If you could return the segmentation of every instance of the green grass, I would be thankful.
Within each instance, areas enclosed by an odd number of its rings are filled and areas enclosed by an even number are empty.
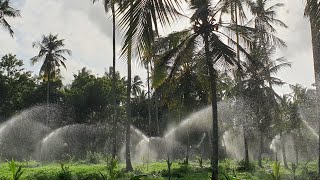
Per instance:
[[[219,168],[220,166],[220,179],[225,179],[223,173],[232,178],[235,174],[237,179],[267,180],[271,179],[270,173],[271,173],[274,162],[268,161],[270,162],[264,161],[264,168],[259,168],[255,163],[255,169],[248,172],[242,172],[238,171],[239,167],[238,162],[230,160],[220,161]],[[129,179],[137,175],[146,175],[139,179],[161,180],[168,179],[167,165],[165,161],[147,164],[134,164],[134,172],[130,173],[125,173],[124,170],[125,164],[122,163],[117,166],[117,179]],[[57,179],[62,179],[61,172],[61,166],[59,163],[47,164],[40,164],[36,162],[21,162],[17,165],[22,165],[24,172],[21,179],[34,179],[38,180]],[[209,161],[204,161],[204,167],[200,168],[198,163],[195,161],[186,166],[178,162],[173,162],[172,166],[171,179],[200,180],[210,179],[210,174]],[[105,164],[92,164],[78,163],[73,163],[65,164],[73,179],[85,180],[91,180],[95,179],[98,180],[102,179],[100,172],[104,175],[109,175]],[[307,164],[308,173],[300,164],[297,170],[297,179],[312,179],[311,177],[317,170],[317,162],[311,162]],[[10,176],[10,171],[7,163],[0,163],[0,179],[7,180]],[[281,166],[280,171],[280,179],[293,179],[293,175],[290,170]],[[306,173],[311,174],[310,178]]]

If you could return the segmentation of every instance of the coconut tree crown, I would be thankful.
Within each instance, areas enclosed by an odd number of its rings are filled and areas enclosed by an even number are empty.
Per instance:
[[[280,20],[276,18],[278,9],[284,6],[284,4],[282,3],[277,3],[270,6],[268,6],[268,2],[271,0],[259,0],[255,1],[250,0],[248,3],[250,7],[250,10],[253,15],[253,18],[249,21],[247,25],[252,25],[258,32],[258,36],[257,38],[266,42],[270,44],[275,44],[280,47],[285,47],[286,43],[281,39],[279,37],[275,36],[276,32],[277,32],[273,25],[276,25],[282,27],[287,28],[286,24]]]
[[[48,77],[49,74],[53,79],[55,76],[56,70],[61,66],[63,66],[66,70],[66,66],[65,64],[66,58],[63,56],[66,54],[71,55],[71,51],[67,49],[64,48],[65,44],[64,43],[65,39],[58,39],[58,35],[53,35],[51,34],[47,36],[43,35],[41,41],[37,41],[33,42],[32,46],[39,49],[40,50],[37,56],[33,57],[31,60],[32,64],[34,64],[43,61],[43,63],[40,70],[40,76]]]
[[[20,12],[19,10],[15,9],[14,8],[10,6],[10,1],[8,0],[0,0],[0,25],[9,32],[12,37],[14,33],[11,27],[11,26],[6,19],[6,17],[12,18],[21,17]]]

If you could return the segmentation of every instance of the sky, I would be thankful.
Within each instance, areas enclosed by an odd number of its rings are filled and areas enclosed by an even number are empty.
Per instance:
[[[72,50],[72,56],[67,58],[66,65],[68,70],[62,70],[62,74],[64,78],[63,82],[66,84],[71,82],[75,73],[85,66],[96,75],[103,75],[106,68],[112,66],[112,30],[110,14],[105,14],[102,3],[92,4],[90,0],[11,0],[11,6],[21,10],[22,18],[8,19],[15,33],[13,39],[4,29],[0,27],[0,56],[10,53],[17,54],[18,58],[23,60],[26,67],[35,73],[38,73],[41,63],[31,66],[30,59],[38,53],[38,49],[32,48],[32,41],[41,40],[42,35],[48,35],[49,33],[58,34],[58,38],[65,39],[66,48]],[[279,57],[284,56],[288,61],[292,62],[292,67],[279,72],[278,77],[290,84],[300,84],[309,88],[314,81],[311,39],[309,23],[303,15],[304,0],[272,0],[275,2],[282,2],[286,5],[279,12],[278,18],[284,22],[290,27],[287,29],[278,29],[278,36],[286,41],[288,47],[281,50],[275,55]],[[165,34],[169,32],[178,30],[189,26],[187,19],[181,19],[171,27],[161,30],[160,34]],[[146,70],[135,60],[133,67],[133,74],[140,75],[144,80],[146,77]],[[122,76],[126,76],[126,62],[118,59],[116,69],[120,72]],[[281,94],[291,92],[288,86],[275,89]],[[117,37],[117,51],[121,48],[120,34],[118,32]]]

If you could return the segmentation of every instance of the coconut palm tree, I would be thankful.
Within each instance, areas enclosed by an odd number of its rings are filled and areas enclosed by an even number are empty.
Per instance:
[[[295,156],[296,164],[300,163],[299,162],[299,147],[301,144],[302,138],[301,140],[302,134],[301,130],[303,122],[299,113],[299,107],[304,103],[305,103],[308,98],[307,97],[307,88],[305,88],[298,84],[294,85],[290,85],[291,91],[292,89],[291,98],[291,103],[290,101],[288,110],[291,128],[297,131],[293,133],[294,142]]]
[[[232,66],[240,66],[236,58],[236,53],[231,47],[224,43],[223,38],[226,38],[234,46],[236,42],[223,33],[222,29],[227,29],[232,30],[231,26],[227,26],[219,21],[216,21],[217,12],[215,8],[211,5],[210,1],[204,0],[196,1],[191,1],[190,6],[194,11],[194,13],[190,19],[193,26],[192,28],[170,34],[167,38],[163,38],[167,43],[162,43],[169,51],[163,53],[159,61],[155,63],[155,66],[153,83],[157,85],[163,83],[165,79],[171,78],[174,74],[179,72],[179,68],[187,60],[197,60],[205,65],[206,70],[208,79],[211,98],[212,112],[213,115],[212,120],[212,138],[211,136],[213,150],[212,151],[212,179],[218,179],[218,146],[219,142],[217,108],[217,81],[219,67],[222,67],[229,71]],[[248,55],[240,45],[239,50]],[[199,58],[194,58],[195,53]],[[157,45],[158,48],[162,46]]]
[[[245,10],[245,5],[248,6],[249,6],[248,1],[244,0],[221,0],[217,3],[220,4],[222,8],[221,13],[222,11],[222,15],[225,14],[230,14],[230,17],[231,23],[240,24],[240,20],[242,22],[244,22],[247,18]]]
[[[13,37],[14,32],[13,31],[10,24],[7,22],[6,17],[14,18],[22,16],[20,15],[20,11],[10,6],[10,0],[0,0],[0,25],[4,27],[10,34]]]
[[[132,82],[132,95],[136,97],[137,97],[141,94],[142,90],[141,87],[143,87],[143,83],[140,77],[141,76],[135,75]]]
[[[270,58],[275,52],[276,48],[274,47],[270,47],[267,52],[266,50],[266,55],[263,63],[264,63],[266,68],[265,71],[266,77],[266,81],[269,86],[271,92],[274,92],[273,86],[276,85],[283,85],[283,82],[279,79],[276,81],[279,83],[275,83],[276,78],[272,76],[277,74],[280,70],[284,68],[291,67],[291,63],[287,62],[285,58],[283,57],[275,59]],[[270,93],[270,98],[275,99],[277,99],[272,101],[274,102],[279,101],[279,103],[274,103],[272,107],[271,108],[274,112],[274,120],[280,122],[279,129],[278,129],[280,137],[282,148],[283,162],[285,167],[288,168],[286,157],[285,143],[283,138],[282,137],[283,129],[284,129],[283,125],[284,117],[280,114],[284,114],[281,112],[286,110],[286,98],[284,95],[282,98],[275,93]]]
[[[35,41],[32,46],[39,49],[39,54],[30,59],[33,65],[36,63],[41,62],[42,62],[42,65],[40,69],[40,76],[44,77],[44,80],[47,81],[47,104],[51,103],[50,102],[49,100],[50,88],[50,81],[51,81],[55,78],[57,70],[58,70],[60,66],[62,66],[66,69],[66,66],[64,62],[67,60],[64,56],[65,54],[70,55],[71,55],[71,51],[69,49],[65,49],[64,39],[58,39],[58,35],[54,35],[50,34],[47,36],[43,35],[41,41]]]
[[[269,70],[273,64],[272,63],[277,61],[273,61],[269,58],[271,54],[275,51],[274,45],[281,47],[285,47],[286,45],[284,41],[276,36],[276,29],[272,26],[276,25],[287,28],[286,24],[280,20],[276,18],[278,8],[284,7],[284,3],[277,3],[272,5],[268,7],[267,4],[270,0],[258,0],[254,1],[250,0],[246,2],[253,16],[251,20],[247,24],[248,26],[252,26],[256,29],[255,37],[256,35],[255,41],[256,45],[250,46],[256,48],[254,51],[258,50],[262,54],[263,61],[259,61],[264,64],[266,70],[266,74],[268,78],[269,86],[272,93],[273,89],[271,81],[271,76]],[[283,66],[287,66],[287,63],[283,63]],[[256,47],[259,43],[261,47]],[[246,161],[248,162],[248,157],[246,157]],[[277,60],[285,60],[281,58]],[[274,96],[270,93],[271,97]],[[276,107],[275,105],[271,107]],[[279,67],[279,69],[281,68],[283,67]],[[246,153],[247,155],[247,150]]]
[[[281,99],[279,95],[274,91],[273,86],[275,85],[280,86],[285,84],[282,80],[274,76],[282,69],[292,65],[283,58],[273,59],[271,58],[274,53],[276,49],[275,46],[267,46],[266,44],[263,46],[256,42],[253,45],[251,52],[251,60],[247,61],[245,67],[246,71],[245,76],[242,83],[245,90],[244,93],[244,98],[247,98],[251,102],[251,106],[253,110],[256,114],[257,127],[260,133],[260,147],[258,163],[262,167],[261,155],[264,149],[263,138],[267,130],[270,125],[273,118],[272,117],[275,113],[272,111],[278,111],[278,103]]]
[[[309,18],[311,29],[312,42],[313,52],[314,67],[315,81],[317,98],[317,102],[320,102],[320,31],[319,33],[320,27],[320,3],[316,0],[306,0],[305,12],[305,16]],[[320,137],[319,139],[319,148],[318,152],[319,156],[318,163],[318,172],[320,175]],[[317,107],[318,117],[320,117],[320,106]],[[318,134],[319,133],[320,135],[320,120],[318,120],[319,124]]]
[[[263,41],[267,43],[272,45],[275,44],[280,47],[285,47],[286,43],[281,39],[275,35],[277,31],[274,27],[274,25],[276,25],[282,27],[287,28],[286,24],[280,20],[276,18],[277,16],[277,10],[285,5],[282,3],[277,3],[268,7],[267,4],[272,0],[258,0],[254,1],[252,0],[248,0],[249,8],[253,16],[254,17],[250,20],[249,20],[247,24],[248,26],[252,26],[256,29],[257,33],[257,37],[258,41]]]
[[[142,57],[143,50],[151,46],[154,41],[155,31],[158,35],[158,21],[163,26],[170,24],[171,20],[175,19],[179,13],[178,14],[177,8],[180,8],[180,1],[178,0],[170,1],[172,0],[137,0],[133,1],[124,1],[121,8],[118,13],[121,14],[121,19],[119,23],[120,27],[124,32],[124,42],[122,50],[122,57],[127,58],[128,67],[127,96],[127,111],[126,140],[126,171],[132,171],[132,166],[130,158],[130,135],[131,113],[130,101],[131,89],[131,60],[133,55],[138,55]]]
[[[152,118],[151,115],[151,93],[150,78],[150,74],[151,62],[149,61],[144,62],[146,63],[147,75],[147,83],[148,93],[147,91],[148,95],[148,130],[149,136],[152,136],[151,127],[152,120],[150,119]]]
[[[222,61],[226,65],[232,66],[237,64],[235,57],[236,55],[233,49],[227,45],[220,39],[222,34],[219,30],[220,26],[219,22],[216,21],[215,16],[216,12],[212,7],[210,1],[206,0],[201,0],[199,1],[191,1],[190,4],[191,9],[195,10],[195,13],[191,16],[191,21],[193,25],[193,30],[195,33],[193,38],[200,37],[204,44],[204,61],[208,70],[210,86],[210,90],[212,111],[212,135],[211,139],[212,147],[212,180],[218,180],[219,141],[218,115],[217,104],[217,78],[218,76],[216,67],[213,66],[217,64]]]
[[[279,136],[281,141],[282,157],[285,168],[288,168],[287,157],[285,142],[285,140],[283,137],[284,132],[288,129],[288,125],[287,121],[289,118],[289,112],[288,114],[290,103],[291,103],[288,95],[283,95],[280,99],[278,112],[277,115],[279,116],[278,121],[274,124],[276,125],[275,127],[279,132]]]
[[[116,158],[116,154],[117,152],[116,148],[117,140],[116,136],[117,126],[117,111],[116,92],[116,67],[115,69],[116,63],[116,43],[115,45],[116,37],[116,21],[115,23],[116,17],[116,13],[115,6],[117,1],[115,0],[103,0],[103,3],[105,11],[107,14],[109,11],[109,9],[111,9],[112,19],[112,24],[113,38],[112,42],[113,48],[113,56],[112,75],[112,93],[113,111],[114,109],[113,116],[113,132],[113,143],[112,158]],[[92,0],[93,4],[94,3],[100,0]]]
[[[220,2],[223,6],[222,15],[226,13],[226,14],[230,14],[231,20],[230,18],[230,23],[232,23],[237,27],[242,24],[244,23],[244,22],[247,18],[246,13],[244,9],[244,5],[245,5],[249,6],[248,1],[238,0],[220,0]],[[245,164],[249,165],[249,156],[248,143],[247,136],[245,130],[248,128],[244,127],[243,128],[243,134],[245,158],[244,157],[245,163]],[[237,53],[237,58],[239,64],[241,62],[239,46],[240,45],[240,41],[239,30],[237,30],[236,32],[235,30]],[[241,85],[242,79],[240,70],[235,73],[236,80],[239,85],[238,84],[239,90],[237,91],[241,92],[242,87]],[[241,94],[238,95],[241,97]]]

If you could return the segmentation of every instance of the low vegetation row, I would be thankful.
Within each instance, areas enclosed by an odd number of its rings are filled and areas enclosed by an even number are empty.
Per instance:
[[[92,164],[89,159],[81,161],[73,161],[59,162],[47,164],[41,164],[35,161],[31,161],[17,162],[13,160],[1,163],[0,166],[0,180],[21,180],[25,179],[29,180],[46,180],[50,179],[55,180],[103,180],[128,179],[132,180],[153,179],[210,179],[211,175],[210,160],[198,161],[193,161],[188,164],[182,161],[181,162],[177,161],[171,162],[169,159],[158,162],[135,164],[135,170],[132,172],[125,172],[125,164],[111,158],[100,159],[99,164]],[[290,167],[286,168],[279,162],[272,161],[269,159],[264,159],[263,163],[265,167],[261,168],[255,163],[247,164],[243,161],[238,161],[227,159],[219,162],[219,179],[224,180],[240,180],[245,179],[268,180],[289,180],[293,179],[306,180],[317,180],[317,167],[316,162],[301,163],[299,164],[291,163]]]

